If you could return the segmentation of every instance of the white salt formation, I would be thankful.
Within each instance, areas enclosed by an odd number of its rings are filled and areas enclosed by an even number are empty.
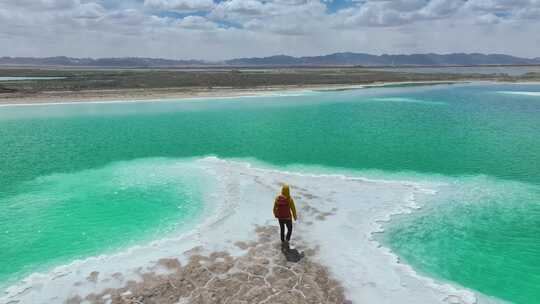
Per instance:
[[[47,274],[35,274],[13,287],[0,299],[0,303],[77,303],[81,302],[108,303],[384,303],[488,303],[485,298],[480,299],[472,292],[420,276],[374,239],[373,233],[381,231],[380,221],[388,221],[392,214],[407,213],[418,207],[416,202],[417,196],[431,196],[438,185],[425,185],[404,181],[384,181],[334,175],[311,175],[273,170],[252,168],[249,164],[212,158],[191,161],[188,165],[198,167],[215,181],[208,184],[205,202],[206,213],[198,226],[146,245],[133,247],[119,253],[91,258],[57,268]],[[299,220],[295,223],[291,244],[306,255],[298,263],[287,262],[280,250],[277,222],[272,215],[273,202],[283,182],[289,184],[298,209]]]

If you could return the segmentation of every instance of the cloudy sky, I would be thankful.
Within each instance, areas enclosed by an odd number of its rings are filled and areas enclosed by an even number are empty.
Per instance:
[[[500,53],[529,57],[540,57],[540,0],[0,0],[0,56],[49,56],[64,55],[78,57],[109,57],[130,56],[216,60],[248,56],[264,56],[280,54],[295,55],[317,55],[345,51],[372,53],[471,52]]]

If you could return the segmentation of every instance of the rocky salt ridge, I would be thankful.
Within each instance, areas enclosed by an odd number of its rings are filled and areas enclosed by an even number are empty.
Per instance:
[[[60,267],[47,274],[37,274],[10,288],[0,299],[0,303],[77,303],[81,302],[106,303],[285,303],[347,303],[444,303],[457,304],[490,303],[487,299],[479,299],[475,293],[419,275],[409,266],[400,262],[398,257],[373,239],[373,233],[382,231],[381,221],[388,221],[391,215],[410,212],[419,207],[416,201],[418,196],[435,195],[428,189],[437,185],[423,185],[406,181],[385,181],[338,175],[313,175],[277,170],[254,168],[248,163],[221,160],[214,157],[190,161],[189,166],[200,167],[207,175],[214,176],[217,181],[207,199],[212,211],[201,224],[191,231],[175,237],[156,241],[144,246],[137,246],[116,254],[91,258]],[[285,262],[278,243],[277,224],[271,215],[272,201],[283,182],[290,183],[299,211],[299,221],[295,223],[292,244],[305,252],[305,257],[298,263]]]
[[[234,304],[257,303],[286,303],[297,304],[318,303],[341,304],[349,302],[345,298],[343,288],[338,281],[332,279],[326,267],[312,261],[310,257],[316,253],[316,249],[299,246],[296,250],[305,250],[305,256],[298,262],[287,262],[282,250],[280,242],[276,241],[277,227],[267,226],[256,228],[257,241],[236,243],[242,250],[247,250],[246,254],[234,258],[226,251],[214,252],[208,255],[201,254],[201,248],[196,248],[187,253],[190,262],[182,266],[178,259],[161,259],[158,263],[168,269],[172,273],[159,275],[153,272],[142,274],[142,282],[129,281],[125,287],[117,289],[109,289],[99,294],[92,294],[83,298],[77,296],[67,300],[68,304],[89,303],[103,304],[138,303],[229,303]],[[90,279],[96,279],[100,274],[94,274]]]

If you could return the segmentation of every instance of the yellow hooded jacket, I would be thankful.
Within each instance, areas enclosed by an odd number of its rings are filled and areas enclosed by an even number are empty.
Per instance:
[[[296,210],[295,206],[294,201],[291,197],[290,193],[290,189],[288,185],[284,185],[282,188],[281,195],[285,196],[288,199],[289,203],[290,210],[292,215],[292,219],[293,217],[296,222],[297,217]],[[276,197],[273,210],[274,214],[275,215],[277,208],[277,197]]]

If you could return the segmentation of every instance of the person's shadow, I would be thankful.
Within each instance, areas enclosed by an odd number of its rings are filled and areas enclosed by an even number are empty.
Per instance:
[[[296,249],[291,249],[288,243],[282,243],[282,245],[281,249],[287,261],[296,263],[300,261],[304,256],[304,252],[300,252]]]

